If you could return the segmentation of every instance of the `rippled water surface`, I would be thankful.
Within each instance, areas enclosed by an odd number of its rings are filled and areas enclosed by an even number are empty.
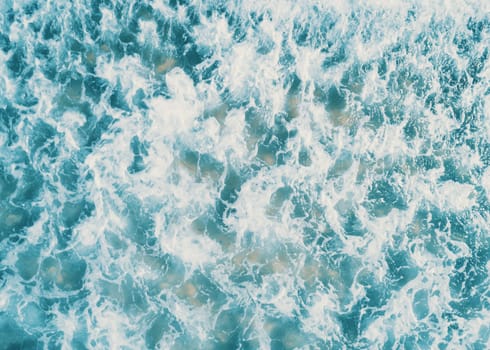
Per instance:
[[[99,0],[1,0],[0,5],[0,349],[489,349],[490,341],[490,1],[395,1],[233,0],[229,1]]]

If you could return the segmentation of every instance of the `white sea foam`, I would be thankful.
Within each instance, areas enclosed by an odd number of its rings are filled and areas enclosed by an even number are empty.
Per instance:
[[[254,348],[300,348],[464,347],[476,342],[489,345],[481,326],[489,320],[483,295],[490,282],[476,273],[488,273],[488,208],[490,177],[486,145],[490,138],[490,125],[487,118],[489,69],[486,61],[475,79],[469,61],[481,58],[488,48],[488,4],[474,1],[400,2],[248,1],[221,2],[208,1],[174,5],[160,1],[149,2],[155,13],[139,8],[142,2],[100,6],[100,38],[74,35],[86,48],[79,50],[56,37],[45,41],[52,55],[46,59],[37,45],[47,29],[41,25],[36,35],[30,28],[51,11],[61,20],[61,38],[71,30],[69,7],[45,2],[31,19],[28,14],[29,0],[0,3],[2,31],[9,7],[13,6],[18,19],[9,25],[9,41],[26,47],[25,61],[35,69],[30,77],[13,63],[0,64],[0,101],[14,105],[20,116],[1,126],[0,141],[5,146],[15,132],[19,140],[1,149],[0,158],[16,181],[15,190],[0,211],[1,236],[10,251],[2,255],[2,284],[4,265],[10,269],[0,292],[0,308],[10,311],[15,322],[37,334],[44,333],[33,304],[44,298],[50,302],[46,331],[61,330],[58,346],[72,348],[79,337],[87,348],[183,348],[247,347]],[[18,273],[18,257],[28,246],[39,249],[38,270],[29,282]],[[79,268],[70,253],[86,262],[82,288],[71,292],[60,287],[71,276],[61,268],[67,258],[75,275]],[[13,205],[12,197],[21,196],[30,167],[44,182],[36,199]],[[89,31],[88,2],[79,1],[72,4],[83,22],[82,30]],[[105,78],[97,96],[99,103],[93,102],[87,77]],[[25,79],[25,88],[40,99],[30,107],[18,90]],[[26,240],[15,242],[18,226],[32,214],[32,225],[22,230]],[[233,307],[239,310],[224,327],[217,320]],[[417,309],[417,296],[425,293],[427,308]],[[53,128],[55,136],[42,136],[40,124]],[[0,178],[0,193],[8,193],[7,177]],[[0,50],[0,60],[5,63],[14,55]],[[53,74],[45,67],[54,60],[59,61]],[[137,27],[136,38],[122,36]],[[171,315],[154,326],[157,315]],[[458,46],[459,35],[465,38],[467,47]],[[21,291],[27,295],[21,303],[16,295]],[[74,299],[62,307],[61,298]],[[69,91],[72,80],[81,85]],[[482,298],[471,305],[474,294]],[[470,23],[487,19],[473,28]]]

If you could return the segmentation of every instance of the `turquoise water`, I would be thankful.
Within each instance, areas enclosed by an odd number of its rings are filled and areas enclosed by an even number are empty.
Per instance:
[[[490,349],[490,65],[490,3],[486,1],[365,1],[220,1],[84,0],[64,1],[4,0],[0,2],[0,349]]]

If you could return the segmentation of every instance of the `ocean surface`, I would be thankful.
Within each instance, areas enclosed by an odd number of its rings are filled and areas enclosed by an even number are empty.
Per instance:
[[[413,1],[267,0],[0,0],[0,349],[224,349],[458,349],[489,350],[490,346],[490,0]]]

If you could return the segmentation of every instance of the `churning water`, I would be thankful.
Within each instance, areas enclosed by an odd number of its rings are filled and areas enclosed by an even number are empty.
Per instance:
[[[0,5],[0,349],[488,349],[490,345],[490,1],[417,1],[263,0],[201,1],[125,0],[1,0]]]

